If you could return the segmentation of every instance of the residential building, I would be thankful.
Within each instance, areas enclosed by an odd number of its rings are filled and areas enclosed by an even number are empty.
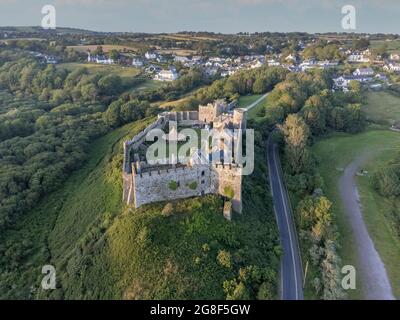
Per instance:
[[[179,77],[175,69],[171,68],[167,70],[162,70],[158,73],[155,75],[154,80],[161,81],[173,81],[178,79]]]

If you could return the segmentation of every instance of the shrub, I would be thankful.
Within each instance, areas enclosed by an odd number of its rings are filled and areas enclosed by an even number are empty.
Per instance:
[[[227,186],[224,188],[224,192],[225,196],[229,198],[229,199],[233,199],[234,195],[234,192],[232,186]]]
[[[174,191],[177,190],[178,186],[178,185],[176,181],[171,181],[169,184],[169,188]]]
[[[169,203],[166,204],[163,209],[161,213],[162,213],[163,216],[171,216],[173,213],[174,209],[173,204],[169,202]]]
[[[219,250],[217,257],[217,260],[220,265],[227,268],[231,268],[232,266],[232,261],[231,254],[227,251],[223,250]]]
[[[192,190],[196,190],[198,185],[196,181],[192,181],[194,182],[189,183],[187,186]]]

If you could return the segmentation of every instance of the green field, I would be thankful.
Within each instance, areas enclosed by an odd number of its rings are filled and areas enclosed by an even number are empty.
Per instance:
[[[363,106],[365,112],[368,120],[381,124],[390,125],[396,121],[400,121],[400,98],[396,96],[389,92],[383,91],[377,92],[370,92],[366,93],[365,98],[366,102]]]
[[[134,77],[140,74],[141,70],[137,68],[131,67],[127,67],[116,65],[105,65],[90,63],[62,63],[57,65],[57,68],[63,68],[67,70],[72,71],[79,67],[83,67],[87,68],[90,74],[99,74],[103,75],[114,74],[118,75],[121,77]]]
[[[340,253],[344,265],[348,264],[357,266],[357,258],[353,242],[352,232],[342,208],[338,187],[338,180],[342,173],[341,169],[351,163],[356,156],[364,155],[369,159],[363,168],[370,173],[395,156],[400,149],[400,134],[392,131],[371,130],[357,135],[336,134],[315,144],[312,148],[319,160],[318,170],[324,179],[326,193],[334,205],[334,209],[341,237],[340,242],[342,246]],[[371,237],[386,267],[396,297],[400,298],[400,271],[398,267],[400,263],[400,243],[391,233],[388,220],[387,204],[372,188],[370,182],[371,175],[356,177],[365,221]],[[358,290],[349,293],[351,298],[362,298],[362,293]],[[361,286],[358,281],[358,288]]]
[[[159,88],[165,85],[163,82],[149,79],[144,82],[140,84],[133,89],[133,91],[148,90],[158,89]]]
[[[250,95],[240,96],[238,102],[238,107],[242,108],[246,108],[247,107],[261,97],[263,95],[257,94],[252,94],[254,95]]]
[[[376,48],[381,46],[384,44],[388,45],[387,46],[387,52],[390,53],[399,53],[400,51],[400,40],[393,40],[389,41],[379,40],[372,40],[371,43],[371,48]]]

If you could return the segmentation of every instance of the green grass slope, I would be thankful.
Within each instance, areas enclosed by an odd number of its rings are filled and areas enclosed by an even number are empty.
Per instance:
[[[222,217],[222,199],[217,196],[188,199],[173,203],[171,211],[165,215],[164,203],[148,205],[138,209],[130,208],[122,204],[122,185],[120,168],[122,163],[121,141],[127,136],[131,136],[143,129],[150,120],[125,126],[105,136],[93,144],[89,162],[66,181],[61,189],[49,195],[31,212],[27,213],[15,227],[0,236],[0,298],[108,299],[223,299],[227,296],[223,289],[223,282],[238,283],[239,290],[234,291],[235,296],[254,298],[267,287],[271,298],[277,295],[277,274],[280,251],[277,229],[271,207],[271,200],[266,184],[266,170],[261,143],[258,147],[256,172],[244,180],[244,211],[242,215],[236,215],[231,223]],[[43,291],[40,287],[42,265],[50,264],[56,267],[57,290]],[[252,271],[251,276],[245,276],[245,268]]]
[[[342,247],[340,252],[344,265],[348,264],[357,266],[357,258],[351,229],[347,221],[341,202],[338,187],[338,180],[343,173],[339,169],[344,168],[358,156],[366,156],[367,162],[363,168],[371,173],[396,155],[400,147],[400,134],[396,132],[379,130],[371,130],[356,135],[340,134],[335,134],[328,138],[320,141],[313,146],[313,150],[317,156],[319,161],[318,169],[325,181],[327,194],[334,204],[334,209],[338,223]],[[370,183],[371,175],[357,177],[357,182],[364,218],[371,237],[386,267],[395,294],[398,298],[400,294],[400,273],[398,269],[400,262],[400,242],[391,234],[388,208],[388,204],[375,192]],[[362,292],[358,289],[354,292],[350,292],[350,298],[362,298]],[[356,288],[360,288],[359,282]]]
[[[395,122],[400,120],[400,98],[391,93],[386,91],[379,91],[377,92],[370,92],[366,93],[366,104],[362,106],[366,114],[368,120],[381,124],[387,125],[391,125]]]

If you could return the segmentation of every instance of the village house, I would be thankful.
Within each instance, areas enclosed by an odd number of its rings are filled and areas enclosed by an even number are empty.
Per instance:
[[[390,56],[390,60],[395,61],[399,61],[400,59],[400,54],[398,53],[392,53]]]
[[[280,62],[274,59],[271,59],[267,61],[267,65],[270,66],[280,66]]]
[[[148,60],[155,60],[157,57],[158,56],[157,53],[153,52],[146,52],[145,54],[145,58]]]
[[[347,58],[348,62],[353,63],[365,63],[370,61],[369,57],[364,53],[357,52],[353,52],[349,54]]]
[[[400,64],[398,63],[390,63],[386,65],[382,68],[386,71],[395,72],[400,72]]]
[[[87,60],[88,62],[92,62],[100,64],[113,64],[115,63],[113,59],[109,58],[108,58],[104,55],[91,55],[90,51],[89,53],[88,51],[88,56]]]
[[[132,66],[136,67],[140,67],[139,68],[144,66],[144,63],[142,59],[138,58],[133,58],[132,61]]]
[[[44,55],[45,62],[48,64],[57,64],[58,62],[57,58],[54,56]]]
[[[174,61],[177,62],[184,64],[189,62],[191,60],[188,57],[184,56],[174,56]]]
[[[179,76],[174,68],[170,68],[167,70],[162,70],[158,73],[155,75],[154,80],[167,82],[176,80],[180,77]]]
[[[265,64],[259,60],[261,59],[256,59],[250,66],[251,69],[253,69],[261,67]]]
[[[295,63],[299,62],[298,61],[298,60],[297,56],[293,55],[294,54],[289,54],[285,59],[285,61]]]
[[[355,76],[369,77],[374,75],[374,73],[375,73],[373,69],[368,67],[369,68],[359,68],[354,71],[353,74]]]

